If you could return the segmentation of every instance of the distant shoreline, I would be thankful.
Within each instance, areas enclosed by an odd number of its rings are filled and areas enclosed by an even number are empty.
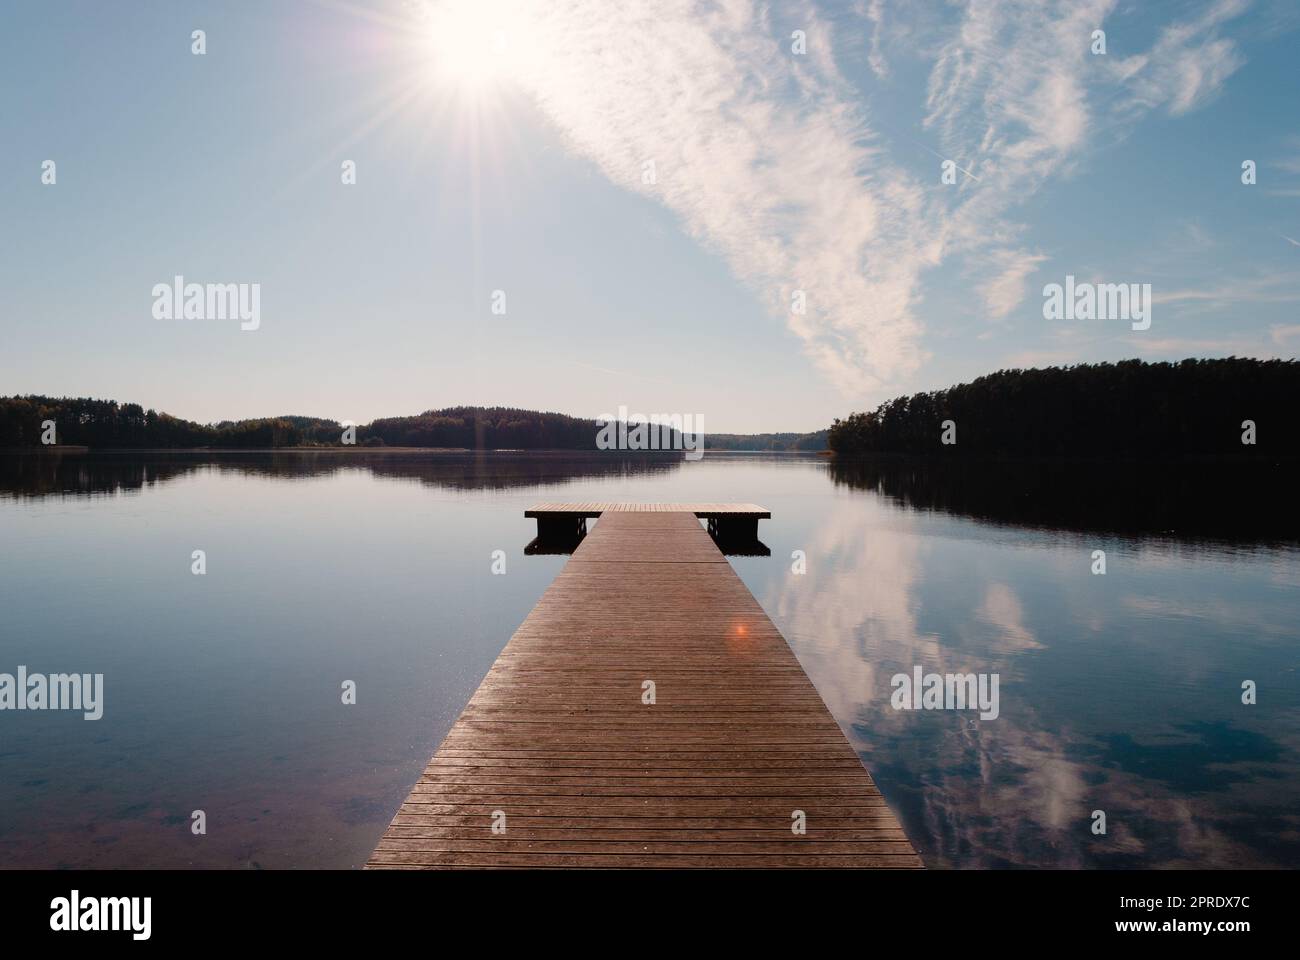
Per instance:
[[[507,454],[517,456],[561,456],[584,455],[621,457],[661,457],[667,459],[682,459],[685,452],[681,450],[603,450],[579,448],[507,448],[429,447],[347,446],[297,446],[229,448],[191,447],[92,447],[81,445],[51,445],[36,447],[16,447],[0,448],[0,455],[19,454],[29,455],[76,454],[223,454],[258,455],[270,453],[339,453],[352,455],[475,454]],[[828,455],[830,451],[714,448],[705,447],[706,452],[716,455],[733,454],[795,454],[807,456]]]
[[[706,448],[708,456],[751,455],[816,458],[843,464],[910,464],[941,467],[1004,465],[1096,465],[1133,466],[1171,464],[1225,464],[1294,466],[1300,463],[1300,453],[1204,453],[1136,455],[1126,454],[1052,454],[1038,455],[1018,454],[959,456],[931,453],[887,452],[837,452],[830,450],[817,450]],[[350,457],[441,455],[507,455],[517,457],[549,458],[572,457],[648,458],[670,460],[684,460],[683,450],[649,450],[641,451],[564,448],[483,448],[449,447],[305,446],[230,448],[184,447],[92,447],[81,445],[55,445],[39,447],[0,447],[0,455],[50,456],[61,455],[93,455],[170,456],[179,455],[264,456],[268,454],[339,454]]]

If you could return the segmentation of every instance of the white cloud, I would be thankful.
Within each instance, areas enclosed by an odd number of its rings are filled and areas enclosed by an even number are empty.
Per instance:
[[[1242,14],[1249,5],[1249,0],[1219,0],[1208,5],[1200,15],[1191,20],[1174,24],[1164,29],[1149,54],[1141,58],[1140,67],[1132,81],[1134,90],[1131,104],[1147,108],[1165,104],[1170,114],[1179,115],[1201,106],[1215,95],[1229,76],[1245,62],[1233,41],[1215,36],[1214,31],[1219,25]]]
[[[533,50],[521,78],[576,152],[595,162],[610,180],[658,200],[680,216],[685,231],[722,256],[773,310],[785,315],[809,356],[846,392],[856,393],[911,374],[922,364],[921,329],[914,314],[922,270],[938,262],[939,239],[927,224],[923,189],[879,149],[851,92],[835,70],[829,31],[809,7],[796,18],[808,34],[808,56],[792,55],[788,36],[770,26],[760,8],[740,0],[705,9],[685,0],[668,0],[643,10],[614,2],[577,2],[532,8],[527,15]],[[792,314],[789,299],[796,288],[807,292],[807,315]],[[654,159],[657,183],[642,183],[643,162]]]
[[[1089,50],[1091,32],[1104,24],[1116,0],[970,0],[956,31],[941,47],[929,81],[925,125],[939,135],[947,155],[973,157],[982,174],[979,188],[966,191],[952,215],[949,253],[969,250],[981,257],[992,236],[1005,245],[1013,242],[1021,228],[1007,222],[1007,213],[1053,177],[1066,174],[1087,150],[1100,115],[1109,123],[1132,122],[1156,105],[1167,104],[1171,113],[1183,113],[1203,103],[1243,61],[1232,42],[1213,35],[1218,26],[1241,11],[1243,0],[1227,0],[1209,5],[1197,18],[1165,27],[1150,50],[1125,58],[1113,52],[1095,57]],[[997,266],[986,262],[979,264],[986,273]]]
[[[1153,302],[1157,304],[1203,301],[1224,305],[1250,303],[1288,303],[1300,300],[1300,278],[1286,275],[1270,276],[1261,275],[1248,277],[1237,277],[1204,287],[1158,290],[1153,293]]]
[[[882,52],[882,38],[884,19],[884,0],[868,0],[865,6],[861,7],[863,16],[872,24],[872,32],[868,57],[868,64],[874,74],[878,77],[883,78],[889,75],[889,65]]]
[[[984,300],[990,316],[1001,319],[1009,315],[1025,298],[1028,278],[1040,263],[1049,259],[1043,254],[1032,254],[1018,249],[997,252],[991,259],[992,266],[996,271],[995,275],[980,287],[979,291]]]
[[[863,396],[906,381],[927,360],[918,313],[925,271],[960,254],[992,319],[1004,318],[1024,302],[1026,281],[1044,255],[1025,250],[1024,227],[1009,220],[1010,212],[1051,178],[1067,174],[1089,149],[1098,114],[1128,123],[1159,104],[1180,115],[1207,101],[1243,61],[1235,45],[1216,31],[1243,8],[1244,0],[1222,0],[1161,31],[1151,49],[1127,57],[1090,55],[1090,35],[1114,9],[1116,0],[969,0],[956,20],[930,26],[932,37],[915,37],[916,23],[886,12],[883,0],[860,0],[860,32],[870,32],[868,66],[881,79],[892,71],[883,54],[933,57],[923,121],[939,138],[943,153],[980,174],[950,192],[908,170],[870,126],[865,103],[835,67],[836,35],[812,6],[780,7],[778,27],[768,6],[749,0],[726,0],[704,8],[691,0],[662,0],[651,7],[611,0],[570,0],[543,5],[501,0],[526,44],[514,74],[563,134],[573,151],[594,163],[611,181],[658,201],[677,214],[685,231],[723,259],[786,323],[824,374],[850,396]],[[790,51],[789,23],[807,31],[808,54],[798,57]],[[791,293],[806,291],[807,315],[790,312]],[[642,183],[643,163],[655,162],[657,183]]]

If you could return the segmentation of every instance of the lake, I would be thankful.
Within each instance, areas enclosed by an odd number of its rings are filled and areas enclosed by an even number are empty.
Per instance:
[[[759,533],[771,556],[732,556],[732,565],[784,635],[930,867],[1300,867],[1300,537],[1287,510],[1296,476],[1276,468],[836,463],[818,455],[709,453],[700,461],[590,453],[329,452],[0,454],[0,673],[103,673],[103,718],[50,710],[0,712],[0,867],[359,867],[500,650],[566,559],[523,552],[537,531],[522,513],[534,500],[755,501],[773,511]],[[916,669],[998,675],[1000,703],[996,720],[959,710],[894,710],[891,677]],[[494,550],[506,553],[506,574],[492,574]],[[1092,832],[1096,810],[1105,811],[1106,834]],[[356,704],[341,702],[346,681],[355,683]],[[1244,682],[1254,682],[1256,703],[1243,703]],[[190,831],[200,809],[207,833]],[[200,549],[207,572],[191,572]]]

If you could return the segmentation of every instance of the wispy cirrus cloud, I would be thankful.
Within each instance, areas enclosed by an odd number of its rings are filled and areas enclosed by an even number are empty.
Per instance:
[[[991,318],[1006,317],[1025,299],[1029,274],[1046,257],[1022,245],[1023,227],[1011,221],[1012,211],[1054,178],[1068,176],[1091,148],[1100,129],[1108,140],[1161,104],[1172,114],[1182,114],[1206,102],[1243,60],[1233,42],[1217,36],[1218,27],[1243,11],[1247,0],[1217,0],[1189,19],[1163,27],[1150,50],[1124,57],[1113,49],[1103,56],[1091,53],[1092,32],[1103,27],[1117,5],[1113,0],[972,0],[963,6],[961,23],[940,46],[929,80],[924,125],[938,135],[946,153],[970,157],[982,176],[978,187],[964,192],[948,221],[946,254],[966,253],[972,272],[984,278],[977,289]]]
[[[860,0],[856,23],[824,19],[812,3],[774,9],[753,0],[664,0],[651,6],[609,0],[570,0],[542,5],[503,0],[528,47],[515,74],[576,153],[593,163],[613,182],[651,198],[675,212],[687,233],[718,254],[786,322],[820,370],[847,394],[860,396],[908,380],[927,360],[920,311],[927,272],[959,255],[989,318],[1005,318],[1024,301],[1028,280],[1046,256],[1014,217],[1015,209],[1053,178],[1067,176],[1088,154],[1101,127],[1112,140],[1117,130],[1158,107],[1178,116],[1208,101],[1244,61],[1235,43],[1219,31],[1246,6],[1246,0],[1215,0],[1161,29],[1145,52],[1091,56],[1090,36],[1115,10],[1117,0],[970,0],[920,35],[915,16],[895,16],[886,0]],[[921,124],[973,174],[954,192],[935,190],[938,170],[920,173],[872,128],[868,101],[837,67],[836,50],[867,49],[867,67],[883,81],[895,72],[883,51],[931,63]],[[789,23],[807,32],[807,56],[791,53]],[[807,313],[790,310],[796,289],[807,293]],[[644,177],[653,160],[653,183]]]
[[[1149,53],[1137,55],[1121,63],[1121,73],[1127,75],[1132,93],[1126,102],[1130,108],[1151,109],[1164,104],[1172,115],[1183,114],[1207,102],[1221,89],[1224,83],[1245,61],[1233,40],[1216,35],[1220,26],[1244,13],[1250,5],[1250,0],[1217,0],[1186,21],[1174,23],[1163,30]]]
[[[1163,291],[1153,297],[1154,304],[1202,301],[1220,305],[1239,305],[1255,303],[1286,303],[1300,301],[1300,278],[1293,275],[1258,275],[1254,276],[1234,277],[1205,286],[1177,288]]]
[[[924,359],[915,312],[921,272],[939,261],[940,239],[927,224],[925,192],[877,143],[852,92],[835,67],[829,30],[810,6],[796,16],[807,35],[807,56],[794,55],[762,6],[740,0],[709,6],[673,0],[641,8],[605,1],[547,5],[528,14],[532,42],[544,51],[532,58],[523,80],[576,152],[594,162],[610,180],[661,202],[679,216],[686,231],[724,258],[773,310],[782,313],[810,356],[830,379],[851,393],[914,373]],[[806,314],[790,310],[795,290],[806,292]],[[654,183],[645,183],[645,162],[654,161]]]
[[[988,257],[987,262],[992,271],[992,277],[978,289],[985,303],[989,314],[994,319],[1006,317],[1023,301],[1028,277],[1037,269],[1038,264],[1049,259],[1045,255],[1012,249],[1003,249]]]

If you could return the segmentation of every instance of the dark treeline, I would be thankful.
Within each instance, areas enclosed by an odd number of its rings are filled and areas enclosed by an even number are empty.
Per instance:
[[[827,429],[810,433],[770,433],[750,435],[732,434],[706,434],[705,445],[706,450],[757,451],[819,451],[827,449]]]
[[[301,416],[285,416],[201,424],[143,408],[140,404],[83,398],[55,398],[40,396],[0,398],[0,448],[43,447],[44,423],[53,421],[57,445],[98,448],[210,449],[254,449],[343,446],[344,425],[334,420]],[[415,416],[384,418],[355,428],[355,445],[365,447],[413,447],[418,448],[548,450],[596,450],[600,422],[556,413],[501,407],[461,407],[430,410]],[[778,434],[705,436],[706,449],[761,450],[826,449],[826,431],[810,434]],[[666,432],[661,444],[681,449],[680,436]]]
[[[828,437],[829,448],[841,454],[893,453],[955,457],[1102,457],[1127,459],[1239,455],[1300,455],[1300,426],[1293,414],[1300,389],[1300,361],[1229,358],[1220,360],[1186,360],[1176,363],[1148,363],[1136,360],[1055,368],[1001,371],[946,389],[883,402],[874,412],[854,414],[833,424]],[[1255,422],[1255,445],[1242,444],[1244,420]],[[956,444],[942,444],[945,420],[954,421]]]
[[[130,403],[91,399],[30,396],[0,398],[0,447],[42,447],[43,424],[52,420],[57,444],[101,448],[216,448],[255,449],[343,445],[344,425],[333,420],[300,416],[285,416],[204,424],[184,420]],[[597,423],[559,414],[504,408],[458,407],[428,411],[416,416],[381,419],[355,428],[355,444],[364,447],[393,446],[484,449],[595,449]]]
[[[571,417],[566,415],[509,408],[455,407],[428,411],[417,416],[379,419],[358,431],[358,442],[381,443],[388,446],[419,447],[442,447],[476,449],[559,449],[596,450],[597,426],[596,421]]]
[[[284,417],[223,422],[206,425],[184,420],[131,403],[85,398],[55,398],[40,396],[0,398],[0,447],[42,447],[46,422],[53,422],[56,444],[105,448],[192,448],[201,447],[256,448],[338,442],[343,428],[331,421],[302,417]]]

